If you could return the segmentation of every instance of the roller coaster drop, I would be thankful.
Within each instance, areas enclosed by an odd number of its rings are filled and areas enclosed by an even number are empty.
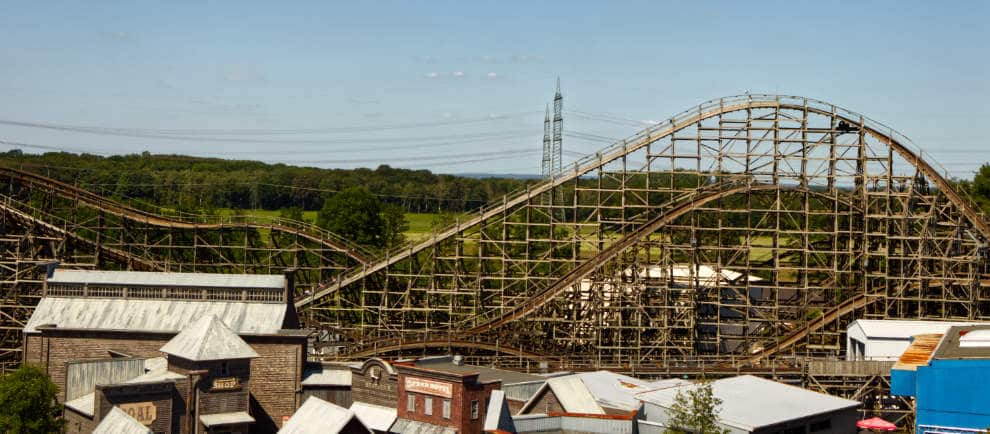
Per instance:
[[[170,218],[128,207],[66,184],[15,169],[0,170],[3,236],[0,240],[2,355],[16,363],[20,328],[34,303],[41,265],[55,259],[69,267],[187,271],[278,272],[285,268],[298,268],[297,309],[310,326],[326,330],[338,350],[333,358],[457,351],[489,362],[527,367],[542,361],[565,367],[659,372],[687,362],[713,366],[759,367],[794,356],[837,356],[842,354],[844,328],[853,318],[986,319],[990,314],[987,223],[905,137],[868,118],[824,102],[800,97],[746,95],[709,101],[556,172],[546,182],[505,198],[428,240],[375,258],[311,225],[283,220],[223,219],[208,221]]]

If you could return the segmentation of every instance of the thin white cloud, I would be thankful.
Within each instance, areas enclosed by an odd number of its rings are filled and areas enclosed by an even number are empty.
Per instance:
[[[462,71],[456,71],[452,73],[452,76],[458,78],[466,76],[464,75],[466,74]]]
[[[247,64],[236,64],[223,67],[221,77],[224,81],[238,83],[262,83],[267,81],[266,77],[261,73],[255,65]]]
[[[103,31],[99,34],[104,38],[117,41],[128,41],[134,39],[134,35],[132,33],[121,31]]]
[[[431,79],[439,78],[440,77],[440,73],[436,72],[429,72],[425,74],[424,73],[424,78]]]
[[[486,78],[491,79],[495,79],[499,77],[499,76],[500,75],[495,72],[489,72],[486,74]]]
[[[532,55],[514,55],[511,60],[515,63],[538,63],[544,61],[544,56]]]

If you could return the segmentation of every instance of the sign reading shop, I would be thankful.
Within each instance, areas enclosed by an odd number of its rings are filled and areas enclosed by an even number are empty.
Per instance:
[[[407,392],[413,392],[437,396],[448,398],[452,398],[452,384],[414,377],[405,377],[404,387]]]

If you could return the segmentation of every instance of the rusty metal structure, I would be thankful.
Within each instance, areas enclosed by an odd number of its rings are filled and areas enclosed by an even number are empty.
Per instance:
[[[319,290],[345,271],[368,261],[368,253],[331,233],[310,224],[281,218],[262,218],[243,216],[167,216],[160,212],[139,209],[113,201],[72,185],[29,172],[11,168],[0,168],[0,291],[0,368],[5,369],[20,362],[22,328],[41,294],[41,282],[48,266],[57,262],[62,267],[85,269],[279,274],[288,269],[294,270],[295,287],[299,295]]]
[[[407,246],[349,272],[333,285],[297,301],[296,305],[311,325],[324,327],[339,335],[340,357],[457,352],[524,368],[541,361],[561,366],[645,372],[683,363],[717,366],[785,363],[791,357],[834,357],[842,353],[844,327],[851,318],[985,319],[990,313],[988,254],[990,225],[911,141],[890,128],[857,113],[811,98],[768,95],[744,95],[708,101],[553,173],[549,180],[477,211],[475,215],[419,244]]]

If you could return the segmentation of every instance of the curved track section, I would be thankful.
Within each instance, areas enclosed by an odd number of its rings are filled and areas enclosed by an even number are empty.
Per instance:
[[[235,216],[224,218],[201,217],[199,221],[191,219],[180,219],[146,211],[126,205],[63,182],[23,170],[0,166],[0,176],[9,178],[10,180],[41,191],[49,191],[66,199],[80,202],[100,211],[145,224],[176,229],[203,230],[220,230],[233,228],[275,231],[294,235],[346,254],[362,264],[367,264],[370,260],[367,252],[346,240],[317,226],[304,222],[281,218],[268,218],[262,219],[243,216]],[[208,221],[214,218],[218,221]]]
[[[990,314],[990,303],[979,289],[989,280],[987,261],[990,226],[904,136],[864,116],[821,101],[797,97],[750,95],[709,101],[581,161],[546,182],[483,209],[471,219],[441,233],[433,239],[392,252],[386,259],[355,270],[335,284],[296,302],[304,316],[347,337],[353,352],[397,342],[460,340],[500,343],[536,354],[572,354],[593,361],[597,367],[651,365],[690,357],[712,357],[755,362],[782,352],[805,355],[840,355],[844,319],[857,312],[876,318],[975,319]]]

